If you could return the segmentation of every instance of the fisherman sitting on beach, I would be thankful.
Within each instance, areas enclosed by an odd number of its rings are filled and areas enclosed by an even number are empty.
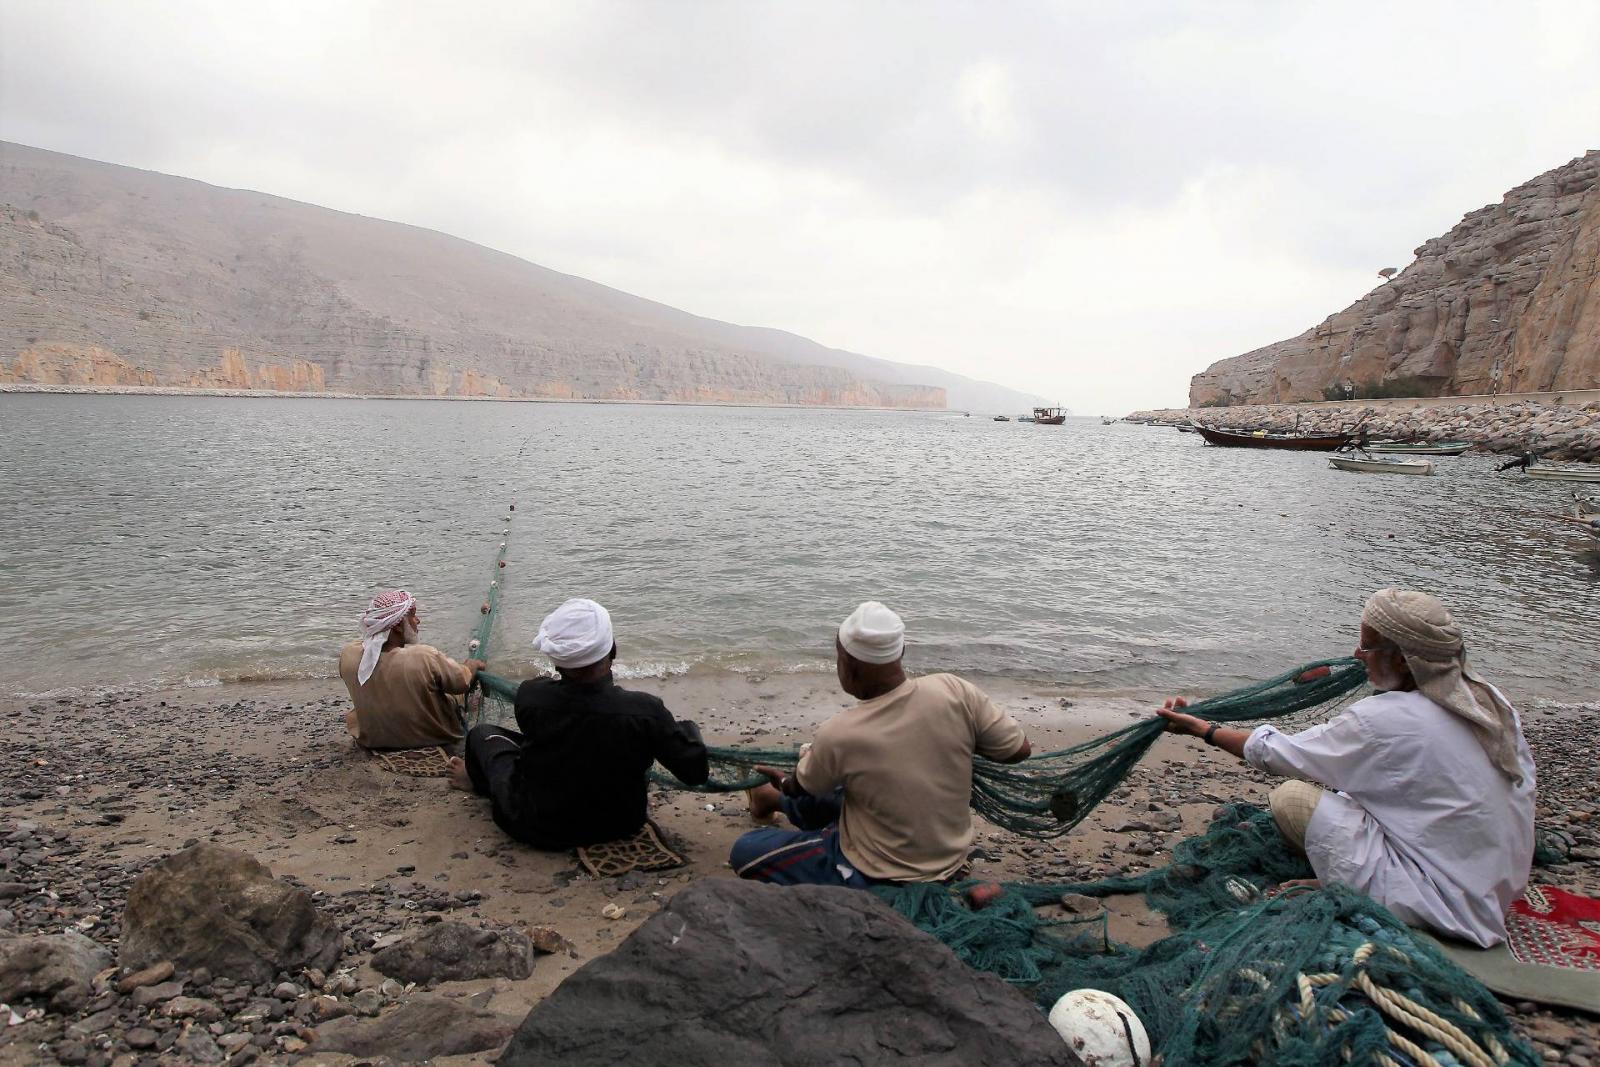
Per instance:
[[[1250,731],[1221,727],[1181,712],[1182,698],[1170,700],[1160,714],[1169,720],[1169,731],[1197,736],[1265,771],[1294,778],[1270,794],[1271,811],[1286,841],[1306,854],[1319,881],[1342,884],[1367,894],[1404,921],[1488,948],[1506,937],[1505,914],[1528,883],[1534,844],[1534,765],[1516,713],[1502,694],[1468,668],[1460,631],[1442,602],[1428,594],[1386,588],[1370,597],[1362,617],[1357,655],[1377,692],[1327,723],[1291,736],[1265,725]]]
[[[898,615],[877,601],[861,604],[839,628],[834,648],[840,688],[861,702],[824,723],[791,777],[769,768],[757,768],[774,782],[751,791],[752,814],[763,818],[780,809],[797,829],[758,829],[742,835],[733,846],[729,862],[740,877],[782,884],[815,884],[865,888],[879,883],[945,881],[963,872],[974,837],[970,805],[973,754],[1009,763],[1025,760],[1032,750],[1021,727],[975,686],[948,673],[909,679],[903,670],[904,626]]]
[[[544,619],[535,646],[553,661],[560,679],[536,678],[521,683],[514,702],[519,731],[484,723],[468,731],[465,760],[451,759],[450,784],[490,798],[494,822],[511,837],[541,849],[560,850],[630,837],[644,825],[647,815],[647,771],[657,760],[684,784],[703,784],[709,776],[707,752],[695,722],[675,719],[658,697],[618,687],[611,676],[616,651],[610,614],[591,599],[570,599]]]
[[[372,598],[360,621],[362,639],[350,642],[340,651],[339,672],[350,693],[353,708],[346,716],[347,727],[359,745],[369,749],[400,749],[455,745],[463,736],[462,718],[452,695],[464,694],[483,663],[480,659],[459,663],[434,647],[417,642],[419,623],[416,599],[406,590],[391,590]]]

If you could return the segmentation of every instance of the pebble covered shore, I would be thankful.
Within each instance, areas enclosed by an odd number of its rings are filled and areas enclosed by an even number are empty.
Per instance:
[[[1449,404],[1421,407],[1385,405],[1271,405],[1152,410],[1133,413],[1126,418],[1165,425],[1196,424],[1221,429],[1311,434],[1349,432],[1360,429],[1372,440],[1470,441],[1480,451],[1515,454],[1527,451],[1558,461],[1600,461],[1600,401],[1571,407],[1519,399],[1505,404]]]
[[[105,951],[105,963],[70,1010],[22,1000],[9,1006],[17,1021],[0,1027],[0,1064],[55,1063],[101,1067],[257,1063],[378,1064],[417,1059],[437,1048],[440,1017],[490,1049],[534,1004],[587,959],[606,951],[693,878],[726,876],[727,843],[749,826],[742,798],[659,792],[652,800],[655,819],[692,864],[682,871],[597,880],[580,870],[569,853],[537,853],[503,839],[474,798],[445,790],[441,781],[387,775],[351,746],[338,727],[343,701],[324,692],[239,687],[169,700],[150,695],[36,702],[13,707],[9,771],[0,782],[0,937],[76,932]],[[333,920],[344,951],[336,966],[282,972],[252,983],[158,963],[133,973],[115,967],[130,884],[177,850],[201,841],[247,852],[311,894],[318,909]],[[1159,864],[1178,837],[1199,832],[1220,802],[1263,798],[1272,780],[1179,738],[1167,738],[1092,819],[1063,840],[1038,843],[984,825],[979,831],[975,875],[999,879],[1062,880],[1131,873]],[[1589,895],[1600,893],[1600,802],[1593,788],[1591,706],[1527,711],[1527,733],[1540,767],[1540,820],[1571,835],[1574,862],[1535,875]],[[397,980],[373,967],[377,951],[451,922],[508,936],[527,936],[539,952],[531,976],[460,981],[451,974],[418,972]],[[804,740],[789,703],[819,703],[826,679],[804,693],[778,691],[756,678],[745,696],[702,716],[714,741],[768,744]],[[1511,1004],[1517,1022],[1551,1063],[1600,1066],[1600,1019]],[[1013,695],[1006,703],[1044,744],[1067,740],[1059,724],[1083,713],[1079,701]],[[1142,944],[1161,936],[1165,924],[1130,898],[1119,898],[1110,917],[1112,937]],[[336,1030],[349,1049],[367,1026],[380,1027],[381,1052],[325,1052]],[[486,1052],[438,1057],[440,1064],[482,1062]],[[1110,705],[1117,719],[1143,713],[1129,700]],[[1104,729],[1079,719],[1084,735]]]

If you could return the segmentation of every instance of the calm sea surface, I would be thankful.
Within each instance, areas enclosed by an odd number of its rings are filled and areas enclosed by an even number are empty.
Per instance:
[[[503,604],[491,650],[492,669],[514,675],[538,662],[529,645],[543,612],[571,594],[595,597],[612,610],[628,672],[830,670],[833,627],[862,598],[884,599],[908,619],[914,665],[1106,687],[1211,688],[1265,676],[1310,659],[1349,652],[1364,597],[1387,583],[1440,593],[1463,621],[1475,659],[1518,700],[1593,701],[1600,667],[1600,560],[1585,536],[1527,514],[1562,509],[1570,490],[1493,472],[1492,458],[1444,459],[1433,479],[1362,476],[1329,470],[1324,455],[1214,449],[1170,430],[1073,420],[1059,429],[942,414],[678,407],[152,397],[0,395],[0,694],[42,694],[166,683],[333,675],[335,655],[374,590],[404,584],[421,598],[424,639],[460,656],[487,590],[507,504],[515,502]]]

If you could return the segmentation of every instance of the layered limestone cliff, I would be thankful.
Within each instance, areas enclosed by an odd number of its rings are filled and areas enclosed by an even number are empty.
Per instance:
[[[1193,407],[1320,400],[1337,394],[1438,396],[1592,388],[1600,385],[1600,151],[1593,151],[1510,191],[1500,203],[1471,212],[1447,234],[1422,244],[1412,265],[1350,306],[1299,336],[1214,364],[1191,380],[1190,402]]]
[[[0,142],[0,383],[117,387],[145,386],[413,395],[532,397],[924,408],[946,408],[949,390],[1005,392],[1007,406],[1025,406],[1034,399],[929,368],[908,367],[821,346],[793,335],[707,320],[438,233],[245,192]]]

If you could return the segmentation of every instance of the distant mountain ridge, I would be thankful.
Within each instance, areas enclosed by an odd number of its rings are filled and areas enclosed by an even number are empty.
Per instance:
[[[1591,151],[1508,191],[1501,202],[1473,210],[1446,234],[1421,244],[1411,265],[1346,308],[1298,336],[1215,363],[1191,379],[1190,406],[1222,406],[1392,395],[1437,396],[1600,388],[1600,151]]]
[[[271,196],[0,142],[0,382],[117,386],[148,385],[419,395],[450,395],[1023,410],[1038,398],[934,368],[896,363],[829,347],[787,332],[704,318],[428,229],[350,214]]]

